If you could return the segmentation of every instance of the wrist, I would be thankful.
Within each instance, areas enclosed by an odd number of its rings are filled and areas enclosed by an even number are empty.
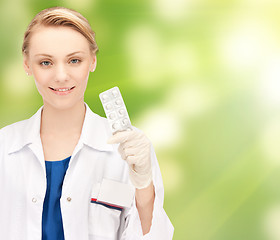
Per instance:
[[[152,173],[151,168],[148,172],[141,174],[137,172],[131,168],[130,169],[129,171],[130,179],[132,183],[136,189],[142,189],[146,188],[151,184],[152,180]]]
[[[141,189],[137,189],[136,187],[135,196],[137,208],[145,208],[148,206],[153,206],[154,201],[155,197],[155,194],[153,182],[149,182],[151,183],[146,187]]]

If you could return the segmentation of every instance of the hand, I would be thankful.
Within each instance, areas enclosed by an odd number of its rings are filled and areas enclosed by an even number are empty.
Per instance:
[[[126,131],[118,132],[109,139],[107,143],[111,144],[115,144],[120,143],[118,150],[122,158],[128,163],[129,167],[129,171],[130,179],[133,184],[136,188],[140,189],[148,187],[152,180],[152,172],[150,154],[151,156],[151,144],[148,138],[140,131],[134,130]]]

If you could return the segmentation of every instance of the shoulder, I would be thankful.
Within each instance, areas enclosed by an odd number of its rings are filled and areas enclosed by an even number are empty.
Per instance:
[[[37,134],[38,130],[39,127],[40,129],[40,118],[42,106],[35,114],[30,117],[30,118],[19,121],[6,126],[1,129],[0,130],[0,141],[5,141],[6,146],[18,146],[24,144]]]
[[[7,147],[12,145],[15,140],[16,138],[17,140],[17,131],[16,129],[23,125],[24,125],[22,120],[18,122],[14,123],[6,126],[0,129],[0,157],[7,152]]]
[[[88,130],[89,129],[96,131],[101,131],[108,134],[111,132],[110,129],[110,127],[107,118],[103,117],[92,111],[88,105],[85,106],[87,106],[87,110],[85,120],[85,126]]]
[[[13,139],[24,130],[26,125],[27,125],[28,121],[28,119],[26,119],[8,125],[0,129],[0,142],[2,143],[4,141],[8,141]]]

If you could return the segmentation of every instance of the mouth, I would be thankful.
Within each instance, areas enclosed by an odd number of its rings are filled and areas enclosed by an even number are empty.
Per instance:
[[[75,88],[75,86],[67,88],[56,88],[48,87],[52,90],[58,92],[66,92],[71,90]]]

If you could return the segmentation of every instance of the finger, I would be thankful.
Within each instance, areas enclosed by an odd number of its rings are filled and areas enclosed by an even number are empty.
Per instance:
[[[137,133],[130,138],[123,142],[125,149],[127,147],[134,147],[141,146],[146,144],[150,144],[150,143],[149,139],[143,134],[141,133]]]
[[[118,148],[118,151],[121,156],[121,157],[123,160],[127,160],[127,156],[124,150],[124,149],[121,144],[120,144]]]
[[[133,148],[124,148],[123,150],[126,156],[131,156],[135,155],[135,156],[139,154],[139,149],[135,148],[131,147]]]
[[[144,153],[140,153],[142,154],[127,156],[126,159],[127,163],[130,165],[142,166],[144,163],[144,165],[148,162],[144,159],[148,159],[146,154]]]
[[[115,144],[124,142],[130,139],[136,138],[137,134],[134,130],[131,131],[124,131],[118,132],[112,136],[112,137],[108,139],[107,143],[110,144]]]
[[[141,156],[143,154],[147,153],[147,149],[145,148],[137,148],[133,147],[125,148],[124,149],[123,144],[120,144],[118,148],[118,151],[122,158],[122,159],[126,160],[128,156]]]
[[[140,155],[139,155],[135,156],[137,155],[127,156],[126,158],[126,162],[130,165],[134,165],[139,168],[140,167],[144,167],[149,164],[148,163],[145,159],[147,159],[147,158],[146,154],[142,154]]]
[[[125,149],[132,148],[139,149],[139,151],[144,150],[148,151],[150,147],[150,142],[145,142],[134,140],[136,141],[130,141],[122,143],[121,143],[123,148]]]
[[[128,156],[126,159],[127,163],[130,165],[136,165],[138,161],[138,157],[134,156]]]

